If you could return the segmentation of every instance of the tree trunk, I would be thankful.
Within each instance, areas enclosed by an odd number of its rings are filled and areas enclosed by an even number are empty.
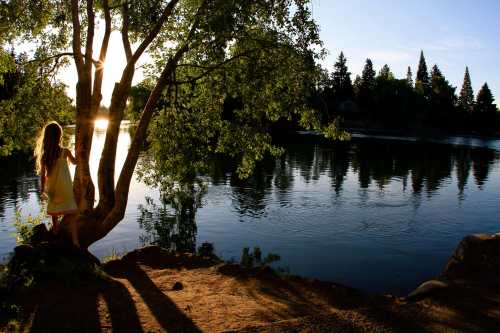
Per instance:
[[[197,27],[201,8],[199,8],[197,15],[185,42],[167,63],[143,110],[138,126],[115,189],[114,182],[116,151],[120,125],[130,90],[136,62],[156,36],[167,19],[171,16],[173,9],[179,0],[171,0],[164,10],[161,17],[132,56],[127,36],[123,36],[128,62],[121,79],[115,86],[110,107],[110,117],[98,172],[98,181],[100,198],[98,207],[94,210],[94,186],[90,174],[89,161],[95,116],[100,103],[101,95],[102,68],[95,71],[94,92],[91,85],[92,79],[92,42],[87,39],[85,61],[80,52],[81,42],[77,0],[72,0],[73,40],[73,49],[78,75],[77,93],[76,150],[77,165],[74,184],[75,197],[80,211],[79,215],[67,216],[62,221],[63,230],[70,231],[76,229],[81,247],[86,248],[109,233],[123,218],[127,203],[131,179],[157,102],[166,86],[172,83],[170,79],[179,61],[189,49],[189,43]],[[87,35],[93,37],[93,1],[89,0],[87,4],[87,15],[90,19]],[[109,35],[109,20],[106,16],[106,32],[101,49],[100,62],[105,57]],[[104,0],[105,11],[109,13],[108,2]],[[124,20],[125,27],[122,32],[127,32],[126,24],[129,20]]]

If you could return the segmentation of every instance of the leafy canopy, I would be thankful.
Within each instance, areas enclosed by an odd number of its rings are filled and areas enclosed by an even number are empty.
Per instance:
[[[191,54],[178,66],[173,79],[177,84],[165,91],[149,131],[149,153],[144,158],[140,170],[142,176],[151,183],[169,187],[176,181],[191,182],[199,175],[207,171],[214,156],[222,155],[234,160],[238,166],[238,174],[242,177],[247,177],[258,162],[267,154],[278,155],[282,150],[273,143],[272,137],[268,130],[271,124],[280,120],[298,117],[305,127],[323,130],[316,111],[309,106],[309,100],[319,78],[319,70],[315,62],[322,56],[317,26],[312,19],[306,1],[216,1],[209,17],[200,24],[199,38],[206,40],[203,44],[208,46],[198,53]],[[158,68],[168,54],[168,50],[160,49],[153,54],[156,63],[149,68],[149,74],[145,82],[154,81]]]

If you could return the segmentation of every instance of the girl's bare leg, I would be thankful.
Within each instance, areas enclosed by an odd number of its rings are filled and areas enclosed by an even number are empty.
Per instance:
[[[52,229],[53,233],[57,235],[59,232],[60,227],[59,216],[55,215],[52,215]]]
[[[76,219],[70,217],[69,215],[70,221],[70,230],[72,238],[72,241],[75,246],[79,248],[80,246],[78,238],[78,231],[76,221]]]

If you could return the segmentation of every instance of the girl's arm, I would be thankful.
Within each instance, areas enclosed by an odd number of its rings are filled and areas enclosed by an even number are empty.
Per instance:
[[[43,194],[45,191],[46,172],[46,169],[44,165],[42,165],[41,170],[41,193]]]
[[[66,155],[69,160],[72,164],[76,164],[76,160],[75,157],[74,157],[69,149],[66,149]]]

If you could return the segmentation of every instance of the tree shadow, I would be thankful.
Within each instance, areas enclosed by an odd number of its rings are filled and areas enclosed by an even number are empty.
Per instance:
[[[22,331],[38,332],[144,332],[134,300],[126,286],[120,282],[107,276],[83,282],[78,286],[52,282],[30,295],[23,303],[23,310]],[[166,296],[137,264],[127,262],[110,269],[110,275],[123,279],[127,279],[140,296],[163,331],[174,332],[201,332],[194,322],[182,312],[171,299]]]
[[[128,291],[121,283],[111,280],[107,280],[102,283],[91,283],[78,288],[61,285],[50,285],[38,294],[30,307],[32,311],[27,311],[30,315],[26,320],[31,322],[30,332],[99,332],[103,331],[122,332],[143,332],[134,303]],[[108,315],[105,319],[99,317],[99,300],[102,296],[105,302]]]
[[[202,332],[192,320],[184,314],[170,298],[163,293],[141,268],[137,263],[125,261],[123,264],[107,269],[107,272],[116,278],[127,279],[139,294],[163,330],[170,332]]]
[[[238,265],[228,264],[220,267],[218,272],[244,282],[250,296],[259,299],[264,295],[273,301],[269,304],[281,303],[285,307],[268,307],[262,315],[268,321],[275,321],[277,317],[282,319],[307,316],[312,318],[319,315],[324,317],[325,327],[333,328],[341,325],[347,316],[356,323],[356,318],[361,318],[360,326],[345,326],[345,331],[358,331],[364,322],[375,331],[379,328],[383,330],[398,332],[423,332],[448,331],[469,332],[496,331],[500,325],[500,286],[485,282],[481,285],[445,289],[415,302],[405,302],[392,297],[365,294],[357,290],[333,283],[290,276],[282,276],[268,272],[261,268],[245,269]],[[333,314],[328,310],[329,306],[335,310]],[[345,315],[337,316],[337,310]]]

